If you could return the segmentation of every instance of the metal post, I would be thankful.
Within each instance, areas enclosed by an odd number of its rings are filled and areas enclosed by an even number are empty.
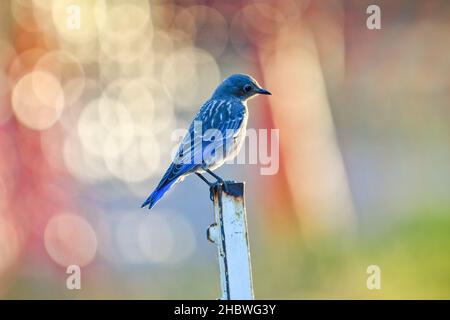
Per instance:
[[[251,266],[249,246],[247,224],[244,197],[244,183],[227,183],[227,193],[220,184],[212,190],[214,206],[215,223],[210,226],[207,231],[207,236],[210,241],[216,244],[218,248],[218,252],[222,300],[234,300],[239,299],[246,300],[250,300],[254,299],[253,291]]]

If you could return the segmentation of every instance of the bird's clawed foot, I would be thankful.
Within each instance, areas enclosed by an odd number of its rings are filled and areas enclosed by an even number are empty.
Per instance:
[[[232,184],[236,182],[234,181],[225,181],[221,179],[222,180],[218,180],[210,185],[210,197],[211,201],[214,201],[214,194],[218,189],[221,185],[222,187],[222,189],[227,193],[229,193],[229,188],[228,184]]]
[[[202,174],[198,173],[195,174],[200,178],[206,183],[207,183],[210,188],[210,197],[211,201],[214,201],[214,195],[215,191],[220,187],[218,186],[222,186],[222,189],[227,193],[229,193],[229,189],[228,184],[232,184],[237,182],[233,181],[224,181],[222,178],[215,174],[210,171],[211,170],[206,169],[207,172],[213,176],[217,180],[214,182],[209,182]]]

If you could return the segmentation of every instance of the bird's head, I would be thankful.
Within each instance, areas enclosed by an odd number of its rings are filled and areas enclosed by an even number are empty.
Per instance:
[[[235,97],[243,101],[245,101],[254,96],[260,94],[271,95],[271,93],[263,88],[258,84],[256,80],[249,76],[244,74],[234,74],[225,79],[217,88],[214,93],[213,97],[228,97],[230,96]]]

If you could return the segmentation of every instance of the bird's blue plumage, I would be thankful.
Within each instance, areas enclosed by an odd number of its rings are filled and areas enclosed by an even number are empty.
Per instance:
[[[174,160],[153,192],[142,205],[143,208],[148,205],[150,210],[164,194],[176,183],[181,180],[187,175],[194,172],[202,172],[207,169],[213,169],[221,165],[227,157],[233,156],[239,148],[241,139],[245,136],[245,130],[247,115],[247,108],[244,102],[249,98],[257,93],[270,94],[265,90],[260,88],[254,79],[246,75],[237,74],[225,79],[218,87],[210,99],[203,104],[190,126],[188,132],[181,143]],[[250,85],[252,91],[246,90]]]
[[[178,150],[176,159],[169,167],[158,185],[152,193],[141,206],[144,207],[148,205],[150,210],[157,202],[170,188],[174,184],[185,175],[190,173],[214,161],[203,155],[203,151],[208,150],[208,146],[214,143],[219,148],[225,147],[226,140],[232,138],[241,125],[244,117],[245,107],[241,106],[239,100],[232,101],[209,99],[202,107],[192,123]],[[222,135],[222,139],[213,141],[205,139],[205,134],[210,129],[218,129]],[[201,124],[201,132],[194,132],[195,126],[195,121]],[[196,162],[196,158],[200,160],[200,163]]]
[[[169,190],[171,186],[175,183],[187,172],[193,168],[193,164],[176,164],[172,163],[155,189],[142,205],[141,207],[149,206],[150,210],[164,194]]]
[[[246,107],[238,99],[224,100],[219,100],[212,98],[203,105],[190,127],[188,133],[181,144],[178,155],[182,154],[183,161],[190,160],[202,159],[202,166],[212,159],[207,159],[204,153],[212,144],[224,147],[228,139],[233,139],[243,123],[246,111]],[[209,129],[214,129],[220,131],[220,139],[210,140],[210,134],[216,132]],[[194,132],[196,123],[201,125],[201,133]]]

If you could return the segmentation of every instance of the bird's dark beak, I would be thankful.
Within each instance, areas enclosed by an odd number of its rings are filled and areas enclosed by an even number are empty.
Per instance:
[[[262,88],[258,88],[257,91],[258,94],[271,95],[271,93],[267,90]]]

